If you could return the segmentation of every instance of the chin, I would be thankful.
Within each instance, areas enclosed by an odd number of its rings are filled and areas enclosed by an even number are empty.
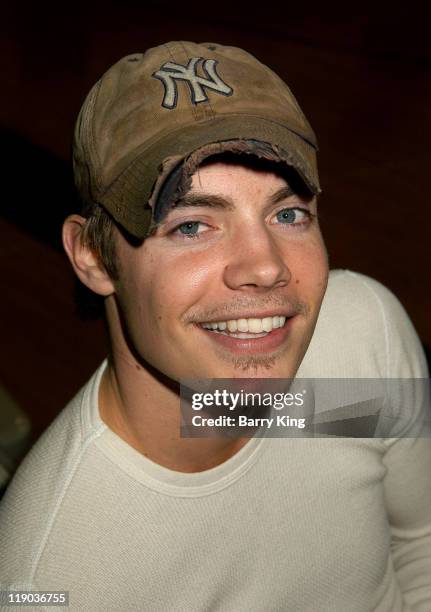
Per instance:
[[[301,359],[293,359],[289,356],[283,355],[267,355],[259,354],[257,355],[230,356],[229,363],[217,363],[203,369],[202,366],[186,377],[190,379],[195,378],[213,379],[218,378],[234,379],[239,378],[278,378],[282,379],[294,377],[300,365]]]

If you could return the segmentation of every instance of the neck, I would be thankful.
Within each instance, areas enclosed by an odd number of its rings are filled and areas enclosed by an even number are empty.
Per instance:
[[[156,463],[173,470],[183,472],[197,472],[209,469],[222,463],[232,456],[248,442],[248,438],[229,439],[225,438],[180,438],[180,402],[179,393],[174,385],[169,385],[136,360],[123,348],[113,351],[101,382],[99,393],[99,408],[101,417],[108,427],[135,449]]]

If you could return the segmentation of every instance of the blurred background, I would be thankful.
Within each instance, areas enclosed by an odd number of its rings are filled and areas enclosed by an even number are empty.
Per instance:
[[[376,3],[250,2],[236,1],[201,2],[109,1],[60,3],[48,7],[42,2],[9,3],[2,6],[0,129],[2,148],[2,194],[0,208],[1,349],[0,354],[0,381],[10,405],[20,406],[31,420],[31,441],[35,440],[100,363],[107,351],[102,322],[80,321],[75,311],[73,274],[60,247],[61,222],[75,207],[69,156],[74,119],[89,88],[111,64],[123,56],[169,40],[182,39],[242,46],[269,65],[289,84],[318,136],[320,173],[324,193],[321,199],[321,218],[332,267],[347,268],[370,275],[388,286],[404,304],[425,346],[431,346],[431,236],[430,179],[431,47],[430,10],[413,3]]]

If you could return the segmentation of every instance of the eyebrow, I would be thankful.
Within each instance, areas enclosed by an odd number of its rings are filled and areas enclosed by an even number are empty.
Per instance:
[[[235,210],[235,205],[232,199],[228,197],[223,197],[211,194],[200,193],[198,192],[186,194],[173,204],[170,210],[181,208],[194,207],[205,207],[229,210]],[[285,199],[293,195],[298,195],[289,185],[285,185],[270,196],[269,201],[271,205],[276,204]]]
[[[293,195],[299,195],[289,186],[291,185],[286,185],[274,193],[269,199],[270,203],[272,204],[276,204],[285,199]]]
[[[184,195],[182,198],[172,205],[171,210],[175,208],[196,207],[206,207],[232,210],[236,207],[231,199],[211,194],[199,193],[192,193]]]

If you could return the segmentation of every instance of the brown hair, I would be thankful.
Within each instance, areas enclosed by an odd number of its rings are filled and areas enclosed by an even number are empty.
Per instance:
[[[99,205],[94,203],[84,205],[81,212],[82,216],[86,218],[86,222],[81,231],[81,240],[82,244],[94,252],[110,277],[114,280],[118,280],[119,276],[118,262],[116,255],[116,248],[115,231],[116,223],[109,213]]]

